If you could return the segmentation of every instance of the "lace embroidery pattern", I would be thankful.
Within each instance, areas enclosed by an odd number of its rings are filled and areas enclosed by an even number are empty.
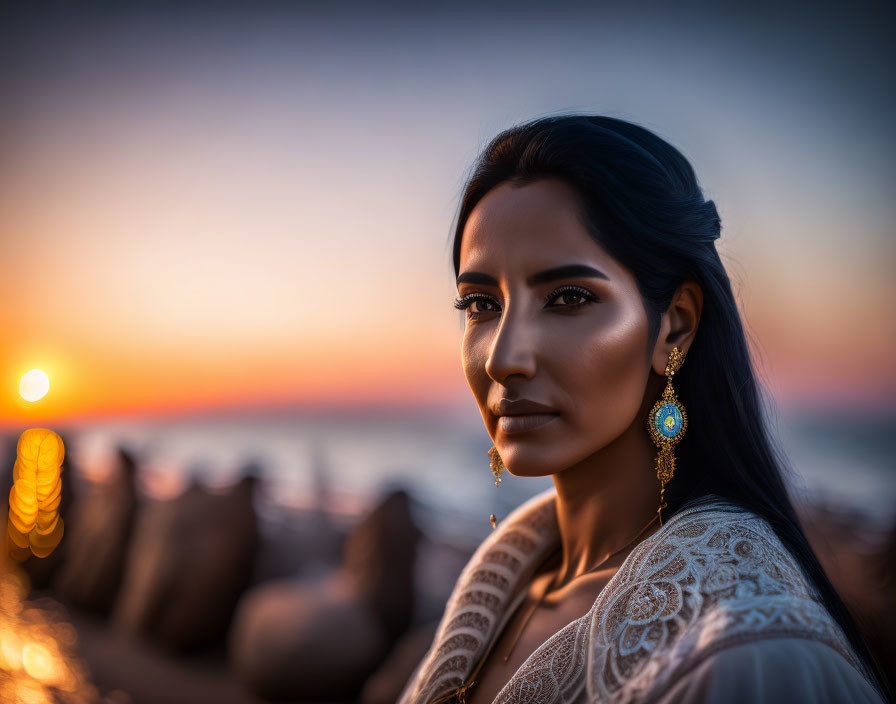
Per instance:
[[[400,704],[425,704],[446,695],[459,687],[479,662],[492,638],[498,634],[498,627],[518,589],[528,585],[530,575],[553,547],[558,536],[555,502],[551,488],[519,506],[481,544],[461,573],[448,600],[445,611],[431,647],[418,667],[399,700]]]
[[[574,621],[546,641],[521,667],[496,697],[494,704],[525,702],[585,702],[585,680],[583,676],[588,662],[589,624],[587,616]]]
[[[840,629],[806,581],[798,565],[765,520],[716,496],[711,501],[687,508],[672,516],[661,529],[637,545],[602,591],[587,614],[564,627],[531,654],[497,696],[494,703],[527,702],[532,704],[649,701],[697,662],[723,648],[748,641],[772,637],[802,637],[827,643],[870,680]],[[430,649],[406,687],[398,704],[426,704],[458,688],[475,668],[501,624],[513,595],[527,584],[532,572],[559,539],[554,490],[550,488],[519,507],[485,540],[460,575]]]
[[[800,637],[823,642],[837,651],[869,680],[841,630],[804,577],[801,568],[764,519],[720,499],[672,517],[663,530],[639,544],[596,601],[590,631],[589,695],[595,700],[609,702],[649,701],[666,690],[680,675],[711,654],[740,643],[772,637]]]

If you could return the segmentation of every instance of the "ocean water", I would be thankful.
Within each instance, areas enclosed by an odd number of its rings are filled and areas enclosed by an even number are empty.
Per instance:
[[[285,412],[152,420],[121,420],[59,430],[65,432],[77,471],[98,479],[110,468],[115,446],[122,445],[135,454],[141,466],[140,483],[146,493],[162,498],[178,493],[193,479],[218,488],[236,481],[250,464],[263,481],[259,500],[262,511],[275,512],[280,508],[307,508],[324,500],[330,508],[351,515],[363,510],[378,493],[402,486],[413,496],[413,510],[422,523],[465,542],[478,543],[491,529],[487,518],[493,511],[500,519],[524,500],[553,485],[550,478],[518,478],[506,473],[499,488],[495,487],[487,453],[492,444],[479,417],[448,413],[380,410],[349,413],[323,412]],[[798,496],[843,508],[854,509],[884,524],[896,515],[896,452],[896,421],[876,415],[829,416],[803,413],[779,418],[774,431],[797,473],[790,484]]]
[[[492,444],[477,413],[474,418],[434,412],[381,410],[377,411],[249,414],[145,421],[121,420],[68,429],[67,434],[78,473],[100,480],[110,471],[116,446],[123,446],[135,455],[141,468],[139,479],[143,492],[162,499],[178,494],[193,479],[213,488],[226,486],[238,480],[249,468],[263,479],[259,509],[272,516],[281,508],[313,508],[316,502],[325,502],[329,510],[354,515],[368,507],[374,498],[394,488],[405,488],[413,499],[412,508],[419,523],[466,544],[477,544],[491,529],[488,515],[494,512],[499,519],[528,498],[553,485],[550,478],[520,479],[505,473],[499,488],[495,486],[487,452]]]

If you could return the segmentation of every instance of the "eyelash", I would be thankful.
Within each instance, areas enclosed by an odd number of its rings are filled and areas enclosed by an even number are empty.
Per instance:
[[[576,286],[564,286],[553,291],[543,298],[547,303],[569,292],[575,293],[586,300],[576,304],[560,306],[560,308],[571,309],[578,309],[588,304],[599,300],[596,296],[586,289]],[[474,300],[483,300],[490,303],[496,304],[493,298],[480,293],[473,292],[456,298],[454,302],[454,307],[460,310],[466,310]],[[467,317],[474,319],[483,314],[483,312],[467,311]]]

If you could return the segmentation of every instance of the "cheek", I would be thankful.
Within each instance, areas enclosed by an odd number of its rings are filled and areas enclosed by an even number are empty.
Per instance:
[[[461,358],[463,371],[469,383],[473,378],[476,374],[477,366],[480,366],[479,361],[476,356],[476,348],[468,330],[464,334],[461,349]]]
[[[491,381],[485,369],[485,364],[487,360],[488,346],[474,336],[465,333],[462,348],[462,361],[463,371],[470,389],[479,408],[482,419],[490,436],[494,437],[496,430],[496,426],[487,408],[488,397]]]
[[[488,390],[488,378],[485,367],[488,351],[488,347],[481,337],[474,336],[467,330],[464,336],[461,350],[463,371],[470,387],[480,405],[486,402],[486,397]]]
[[[591,444],[606,445],[624,432],[634,420],[641,407],[649,373],[648,363],[645,358],[646,334],[635,321],[622,321],[620,324],[585,336],[576,359],[567,359],[564,384],[570,395],[570,423],[581,433],[581,437]]]

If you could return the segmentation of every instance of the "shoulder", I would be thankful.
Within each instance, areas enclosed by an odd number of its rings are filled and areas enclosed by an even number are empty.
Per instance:
[[[879,704],[882,700],[877,692],[861,674],[836,651],[822,643],[801,638],[771,638],[736,645],[720,650],[694,664],[653,701],[657,704],[730,704],[764,701],[786,701],[792,704],[849,702]]]
[[[710,497],[675,514],[651,540],[645,541],[631,567],[635,581],[674,581],[704,594],[710,603],[741,601],[760,596],[772,596],[812,601],[817,600],[816,589],[806,577],[802,567],[767,520],[751,511],[719,497]]]
[[[513,510],[482,542],[467,563],[458,580],[459,585],[468,582],[475,571],[484,567],[496,568],[500,574],[506,572],[510,581],[522,568],[527,567],[543,558],[559,537],[556,513],[556,492],[554,488],[550,488],[534,496]]]
[[[480,544],[461,572],[450,595],[432,643],[399,700],[403,704],[428,702],[445,695],[464,681],[480,658],[518,591],[528,583],[533,571],[553,547],[559,536],[556,518],[556,492],[551,488],[538,494],[513,510]]]
[[[718,497],[711,497],[680,511],[632,552],[600,598],[592,631],[592,684],[596,691],[661,692],[707,658],[749,642],[799,638],[829,649],[859,673],[863,667],[815,588],[767,520],[746,509]]]
[[[760,596],[766,604],[769,598],[809,603],[817,601],[817,595],[798,562],[782,542],[767,520],[746,509],[718,497],[709,498],[676,513],[654,534],[637,546],[622,566],[612,598],[629,602],[629,596],[635,597],[635,603],[614,611],[616,616],[626,619],[637,603],[639,613],[652,604],[657,608],[670,602],[687,613],[689,622],[705,616],[715,606],[729,608],[736,603],[755,603]],[[641,613],[641,620],[655,614]],[[666,599],[662,599],[659,592],[665,592]],[[700,599],[689,600],[689,595]]]
[[[472,610],[485,617],[483,631],[490,630],[499,619],[512,596],[527,584],[534,570],[551,551],[559,537],[556,518],[555,492],[552,488],[531,498],[513,510],[480,544],[462,570],[449,597],[438,634],[444,636],[458,619],[468,618],[467,613]]]

